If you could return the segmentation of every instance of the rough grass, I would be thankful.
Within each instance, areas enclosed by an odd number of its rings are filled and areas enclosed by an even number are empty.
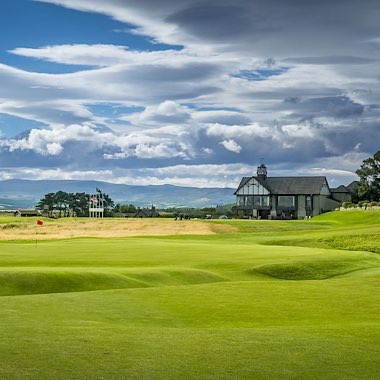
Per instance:
[[[117,237],[140,236],[191,235],[209,235],[222,232],[235,232],[234,227],[226,224],[224,225],[213,224],[195,220],[187,221],[178,221],[163,219],[128,219],[124,218],[120,219],[114,218],[95,219],[83,218],[65,218],[57,220],[44,218],[30,218],[2,217],[0,220],[0,240],[41,240],[60,239],[78,237],[106,237],[110,238]],[[37,225],[37,219],[43,220],[44,225]]]
[[[76,239],[51,239],[56,235],[48,234],[48,239],[6,240],[0,242],[0,329],[1,379],[259,379],[378,379],[380,351],[380,262],[378,233],[380,225],[379,214],[367,214],[369,218],[348,213],[328,214],[306,221],[247,221],[197,222],[207,233],[198,235],[171,233],[169,226],[180,226],[174,221],[155,221],[155,228],[166,232],[160,236],[85,238],[80,233],[89,231],[90,221],[61,221],[58,228],[71,230]],[[119,234],[130,223],[115,220],[115,231]],[[23,221],[19,230],[36,228],[34,221]],[[141,235],[151,234],[150,227],[136,230]],[[0,224],[6,225],[14,221],[0,220]],[[17,227],[1,230],[9,233]],[[49,220],[44,227],[50,228]]]

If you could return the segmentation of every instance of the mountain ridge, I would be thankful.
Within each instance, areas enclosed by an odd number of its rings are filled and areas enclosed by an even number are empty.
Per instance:
[[[218,205],[234,203],[234,189],[230,188],[221,188],[213,187],[207,188],[189,187],[185,187],[167,184],[161,185],[138,185],[116,184],[108,182],[92,180],[36,180],[16,179],[0,180],[0,209],[32,208],[45,194],[60,191],[75,193],[77,192],[96,193],[96,188],[99,188],[103,192],[108,194],[115,203],[128,204],[133,204],[137,206],[143,206],[154,205],[161,208],[172,207],[209,207]]]

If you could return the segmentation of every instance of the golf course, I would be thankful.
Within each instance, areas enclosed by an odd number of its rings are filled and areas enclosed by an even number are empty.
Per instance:
[[[0,216],[0,379],[292,379],[380,379],[380,210],[330,212],[308,220],[200,220],[89,218],[42,219],[43,224],[37,224],[37,219]]]

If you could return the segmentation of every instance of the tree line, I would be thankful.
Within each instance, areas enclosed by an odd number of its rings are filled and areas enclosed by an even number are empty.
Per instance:
[[[56,192],[47,194],[37,203],[36,208],[42,211],[43,214],[49,217],[89,217],[89,200],[90,194],[84,192],[78,193],[68,193],[61,190]],[[168,208],[161,210],[160,215],[164,217],[174,217],[180,215],[185,215],[191,218],[205,218],[209,216],[216,218],[222,215],[229,217],[233,217],[234,213],[234,205],[225,205],[221,206],[200,208],[186,208],[182,207],[176,208]],[[108,194],[101,194],[104,201],[104,216],[110,217],[114,216],[119,217],[128,214],[132,214],[137,212],[139,208],[132,204],[115,204]]]
[[[40,210],[49,217],[62,217],[75,216],[84,217],[89,216],[89,200],[90,194],[84,192],[78,193],[69,193],[62,191],[56,191],[58,192],[46,194],[35,207]],[[104,216],[111,216],[114,203],[108,194],[102,194],[101,195],[104,201]]]

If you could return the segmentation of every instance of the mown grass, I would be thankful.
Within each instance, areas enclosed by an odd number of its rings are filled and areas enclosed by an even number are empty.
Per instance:
[[[43,241],[14,241],[0,242],[0,361],[0,378],[5,379],[326,379],[378,379],[380,351],[380,255],[376,254],[379,248],[379,214],[367,214],[369,218],[348,213],[328,214],[306,221],[228,221],[207,223],[232,224],[240,232],[225,232],[210,236],[139,237],[103,239],[85,238]]]

